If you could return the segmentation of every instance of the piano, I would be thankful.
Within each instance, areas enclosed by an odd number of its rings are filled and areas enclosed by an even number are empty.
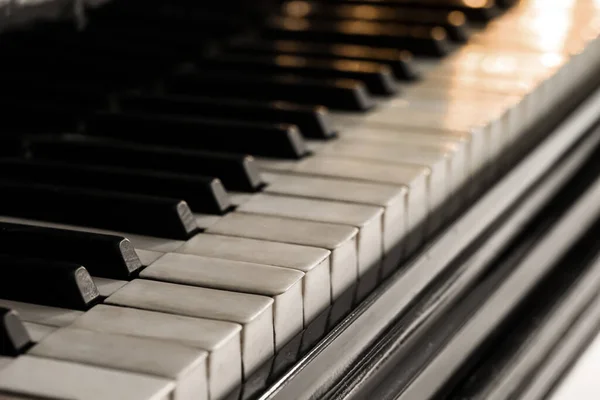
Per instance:
[[[600,40],[600,2],[592,0],[288,0],[202,2],[187,0],[6,0],[0,6],[0,399],[280,400],[301,399],[594,399],[594,363],[593,344],[600,326]]]

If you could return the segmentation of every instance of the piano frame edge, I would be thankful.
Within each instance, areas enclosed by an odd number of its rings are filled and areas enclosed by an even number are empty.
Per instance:
[[[427,291],[445,271],[446,267],[462,252],[472,246],[477,240],[478,236],[510,209],[518,204],[519,200],[547,171],[548,164],[542,161],[559,160],[566,150],[590,128],[600,114],[600,77],[594,77],[583,81],[573,90],[568,102],[556,105],[546,117],[541,119],[510,149],[494,162],[509,165],[516,159],[524,158],[492,184],[489,180],[489,171],[481,171],[479,178],[489,190],[484,190],[454,221],[449,224],[395,273],[382,284],[348,316],[322,339],[319,344],[298,361],[290,370],[272,384],[258,399],[263,400],[330,398],[349,398],[381,372],[392,357],[395,331],[393,326],[406,323],[415,299],[419,296],[427,298],[433,294]],[[463,226],[476,226],[470,235],[454,238]],[[431,264],[436,271],[424,278],[417,271]],[[515,182],[528,182],[517,190],[513,188]],[[490,211],[489,203],[499,199],[499,204]]]

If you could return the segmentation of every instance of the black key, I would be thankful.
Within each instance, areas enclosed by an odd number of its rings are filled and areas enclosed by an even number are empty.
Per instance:
[[[299,159],[307,154],[305,143],[297,127],[290,125],[284,125],[230,122],[226,120],[214,120],[194,118],[189,118],[167,115],[157,115],[138,113],[114,113],[98,112],[86,119],[86,133],[99,137],[110,137],[125,141],[143,144],[151,144],[189,149],[211,150],[283,158]]]
[[[207,175],[216,176],[221,180],[227,189],[245,192],[256,192],[264,186],[258,167],[251,156],[222,154],[211,152],[206,152],[133,145],[94,140],[71,138],[67,140],[35,140],[29,144],[29,151],[35,159],[47,159],[87,165],[103,165],[136,168],[155,171],[162,171],[175,173]]]
[[[86,310],[90,308],[100,300],[99,292],[87,270],[79,264],[52,261],[18,256],[0,255],[0,270],[2,274],[0,281],[0,293],[4,299],[77,310]]]
[[[23,139],[21,135],[7,133],[5,130],[0,137],[0,157],[19,157],[23,155],[24,151]]]
[[[31,219],[134,233],[181,240],[189,239],[198,229],[194,217],[186,203],[180,200],[167,198],[124,194],[94,190],[88,190],[38,184],[0,181],[0,215]]]
[[[84,265],[91,275],[112,279],[127,280],[135,276],[142,269],[142,264],[131,242],[124,237],[87,232],[7,223],[0,223],[0,254],[18,256],[25,254],[30,257],[48,260],[74,263]]]
[[[468,24],[465,14],[459,11],[455,11],[415,8],[388,7],[386,3],[373,3],[369,5],[331,4],[313,2],[302,2],[300,7],[299,2],[293,1],[282,4],[282,13],[287,16],[323,20],[368,20],[376,22],[388,22],[412,25],[441,26],[447,31],[452,40],[463,43],[468,39]]]
[[[311,78],[340,79],[350,79],[363,82],[369,91],[373,94],[385,96],[391,95],[397,92],[397,86],[391,70],[386,65],[357,61],[333,61],[307,58],[289,55],[280,55],[275,57],[263,56],[252,56],[220,55],[220,56],[199,61],[197,65],[200,70],[208,70],[214,72],[226,71],[237,74],[251,76],[257,74],[275,75],[288,74]]]
[[[363,45],[378,48],[391,48],[404,49],[419,55],[434,57],[440,57],[446,55],[450,49],[450,44],[447,39],[447,32],[441,27],[433,27],[417,25],[405,25],[393,23],[378,23],[367,21],[315,21],[306,19],[283,17],[270,18],[263,33],[265,37],[272,39],[280,39],[306,41],[331,44],[336,43]]]
[[[392,71],[397,79],[411,81],[415,80],[419,77],[412,64],[412,54],[408,51],[342,44],[323,44],[295,41],[282,41],[246,41],[229,44],[229,49],[232,53],[247,54],[265,54],[272,55],[283,54],[303,56],[319,59],[320,58],[330,60],[355,60],[387,65]]]
[[[135,169],[112,168],[93,166],[71,165],[60,162],[36,161],[30,161],[15,159],[0,159],[0,179],[13,181],[60,185],[68,187],[96,189],[124,193],[159,196],[184,199],[195,212],[223,215],[232,207],[229,198],[221,183],[217,178],[211,177],[193,176]]]
[[[198,96],[287,101],[295,103],[314,105],[323,105],[333,109],[352,111],[365,111],[371,109],[375,105],[366,88],[361,82],[350,80],[341,80],[321,81],[313,79],[305,79],[297,77],[242,77],[233,75],[187,72],[183,71],[174,76],[165,85],[166,92]]]
[[[434,10],[438,10],[459,11],[465,14],[469,20],[480,22],[487,22],[499,15],[501,11],[496,4],[496,0],[484,0],[472,2],[461,0],[386,0],[384,6],[391,7],[400,7],[404,8],[409,7],[422,9],[426,8]],[[377,0],[326,0],[327,3],[354,5],[378,5],[382,3]]]
[[[4,307],[0,307],[0,356],[16,357],[17,356],[24,353],[31,345],[32,341],[27,331],[16,312],[10,309]]]
[[[327,139],[337,136],[328,117],[328,110],[321,106],[310,107],[283,102],[252,102],[240,100],[225,100],[199,97],[183,96],[168,96],[148,94],[125,94],[118,97],[118,105],[120,110],[170,114],[178,114],[198,117],[221,118],[230,118],[237,121],[264,122],[297,125],[304,137],[319,139]]]
[[[0,101],[11,104],[18,103],[24,103],[27,105],[35,104],[39,106],[47,105],[56,105],[65,106],[78,111],[96,108],[104,108],[108,106],[107,92],[105,87],[99,84],[92,82],[75,81],[68,79],[64,81],[53,80],[49,81],[43,77],[26,77],[18,78],[13,75],[4,77],[0,76],[0,84],[2,88],[0,92]]]
[[[0,99],[0,109],[2,109],[2,114],[0,118],[0,132],[21,133],[43,133],[73,131],[77,129],[77,124],[80,118],[78,111],[67,106],[58,104],[37,104],[33,101],[29,103],[12,101],[8,99]]]

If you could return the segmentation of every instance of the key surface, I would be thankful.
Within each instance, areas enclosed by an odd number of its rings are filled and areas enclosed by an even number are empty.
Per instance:
[[[363,277],[371,268],[379,269],[383,254],[382,223],[383,209],[378,207],[316,199],[300,198],[282,195],[258,194],[238,207],[238,212],[284,217],[318,222],[322,222],[346,225],[356,227],[359,231],[357,236],[358,250],[357,278]]]
[[[289,269],[252,263],[204,257],[195,255],[171,253],[165,255],[150,265],[140,274],[141,278],[193,286],[268,296],[273,299],[273,318],[276,346],[278,350],[303,328],[303,302],[302,283],[305,275],[301,272]]]
[[[274,354],[273,300],[269,297],[218,290],[138,279],[129,283],[106,300],[106,304],[117,305],[198,318],[207,318],[236,323],[243,325],[242,336],[242,355],[245,375],[249,374]]]
[[[0,292],[3,297],[10,300],[26,302],[44,305],[82,310],[88,309],[100,300],[99,293],[86,269],[78,264],[4,255],[0,255],[0,266],[3,272],[3,277],[0,281]]]
[[[268,193],[281,194],[285,195],[371,205],[384,208],[383,225],[384,271],[388,271],[397,266],[403,253],[402,247],[398,246],[407,234],[407,219],[405,213],[407,193],[405,188],[388,185],[309,176],[282,174],[267,172],[262,175],[269,184],[264,191]]]
[[[304,315],[305,326],[330,305],[331,296],[330,251],[325,249],[268,241],[229,236],[206,234],[198,234],[188,241],[181,247],[177,249],[177,253],[189,254],[282,267],[300,271],[305,274],[303,281]]]
[[[302,157],[307,153],[302,136],[296,126],[260,123],[249,123],[234,121],[205,119],[164,115],[157,115],[142,113],[122,113],[98,112],[86,119],[86,133],[98,137],[109,137],[136,143],[176,147],[181,148],[220,151],[235,153],[250,154],[297,159]]]
[[[0,307],[0,356],[7,356],[14,357],[24,352],[30,345],[32,341],[17,312],[11,309],[3,307]]]
[[[392,71],[397,79],[411,81],[418,79],[418,74],[412,62],[412,55],[409,51],[394,49],[373,48],[366,46],[362,46],[343,44],[322,44],[310,42],[277,40],[272,41],[263,40],[248,42],[232,43],[228,50],[239,54],[265,54],[274,55],[281,54],[310,57],[315,59],[361,61],[387,65]]]
[[[440,10],[421,8],[407,8],[389,7],[384,3],[372,3],[372,5],[357,5],[317,3],[313,1],[290,1],[282,4],[282,14],[292,17],[303,17],[311,19],[340,20],[366,20],[382,22],[394,22],[411,25],[441,26],[447,31],[452,40],[463,43],[468,40],[468,27],[466,15],[460,11]]]
[[[128,279],[136,274],[142,268],[142,264],[133,246],[129,240],[123,237],[84,232],[23,225],[0,222],[0,253],[9,254],[16,256],[26,254],[31,257],[40,258],[48,260],[63,261],[82,264],[94,276],[117,279]]]
[[[204,60],[199,65],[199,69],[217,72],[226,71],[246,75],[260,74],[271,75],[283,75],[290,74],[308,78],[343,79],[355,80],[363,83],[373,95],[390,96],[397,92],[397,85],[390,69],[384,65],[360,61],[347,62],[342,60],[332,61],[299,56],[279,55],[273,57],[262,55],[231,55],[227,54]]]
[[[116,370],[168,379],[174,381],[175,385],[173,400],[194,399],[208,399],[207,364],[208,353],[203,350],[186,347],[176,343],[152,339],[122,335],[103,333],[71,328],[61,328],[46,337],[29,351],[28,355]]]
[[[264,34],[265,38],[281,40],[300,40],[313,41],[321,43],[341,43],[374,47],[379,48],[397,48],[407,50],[415,54],[433,57],[440,57],[446,55],[449,50],[449,44],[446,31],[440,27],[405,25],[393,23],[378,23],[367,21],[318,21],[300,18],[276,17],[269,20]]]
[[[52,222],[88,226],[119,231],[124,231],[174,239],[186,239],[198,230],[188,205],[182,200],[91,190],[78,189],[38,184],[23,184],[0,180],[0,189],[4,195],[0,197],[0,214],[13,217],[36,219]]]
[[[126,94],[118,97],[119,108],[128,111],[139,111],[198,116],[213,118],[233,118],[245,121],[260,122],[271,122],[298,126],[303,136],[308,138],[325,139],[335,137],[335,131],[329,122],[327,109],[319,106],[312,107],[298,105],[286,102],[252,102],[240,100],[217,100],[204,97],[182,96],[167,96],[151,94]]]
[[[81,398],[93,400],[118,399],[161,400],[167,398],[174,389],[175,385],[171,380],[95,367],[74,363],[35,357],[26,355],[16,359],[0,371],[0,391],[7,391],[20,394],[64,399]]]
[[[99,292],[102,297],[109,297],[129,282],[125,280],[121,280],[106,278],[96,277],[92,277],[94,283],[98,289]]]
[[[169,93],[199,96],[269,100],[289,101],[294,103],[314,105],[321,105],[336,109],[351,111],[365,111],[375,106],[374,100],[361,82],[350,80],[332,80],[328,81],[295,77],[254,77],[250,78],[233,75],[204,73],[200,74],[187,74],[183,73],[175,76],[165,83],[165,91]]]
[[[45,325],[29,322],[23,322],[23,325],[27,331],[31,338],[31,340],[35,343],[42,341],[46,337],[58,329],[57,327]]]
[[[194,211],[220,215],[226,212],[231,206],[226,192],[218,178],[168,173],[157,171],[150,171],[99,166],[78,165],[74,166],[61,161],[53,162],[33,160],[5,159],[0,161],[0,179],[47,184],[53,184],[77,188],[85,188],[152,196],[178,198],[184,199]]]
[[[241,384],[242,372],[241,340],[240,336],[241,326],[237,324],[209,319],[194,318],[158,312],[103,305],[98,305],[74,321],[70,327],[104,333],[132,336],[163,341],[169,343],[175,343],[188,347],[208,351],[209,385],[211,396],[219,398],[227,394]]]
[[[82,311],[48,306],[22,302],[3,299],[0,299],[0,306],[12,309],[19,313],[21,320],[26,323],[28,322],[53,327],[60,327],[67,326],[74,322],[77,318],[85,313]]]
[[[246,192],[253,192],[259,190],[263,185],[258,169],[252,157],[243,155],[222,154],[214,152],[164,148],[103,141],[91,140],[80,138],[69,137],[64,139],[52,140],[36,139],[28,143],[28,150],[33,154],[33,159],[48,159],[80,164],[106,165],[131,168],[136,168],[194,175],[216,176],[221,180],[228,190],[234,190]]]
[[[392,0],[385,2],[385,6],[403,9],[408,8],[422,8],[426,7],[432,9],[454,11],[459,11],[463,13],[471,20],[479,22],[486,22],[499,15],[500,11],[496,5],[496,0],[486,0],[473,3],[461,0],[428,0],[424,1],[418,0]],[[328,3],[354,5],[358,6],[365,5],[371,6],[375,3],[370,0],[327,0]]]
[[[323,248],[331,251],[331,300],[337,299],[342,293],[356,282],[358,259],[356,237],[359,229],[349,226],[331,224],[254,214],[234,212],[226,216],[207,229],[207,233],[248,238]]]
[[[260,164],[266,171],[281,172],[288,172],[301,175],[327,177],[332,178],[374,183],[389,184],[408,188],[408,227],[410,231],[424,221],[428,213],[428,205],[430,201],[429,186],[429,170],[425,167],[407,164],[403,166],[369,161],[320,156],[306,158],[297,163],[290,163],[274,161],[261,160]]]

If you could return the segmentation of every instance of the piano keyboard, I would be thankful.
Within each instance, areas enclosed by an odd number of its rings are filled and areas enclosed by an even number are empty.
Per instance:
[[[205,14],[156,2],[142,8],[117,2],[90,11],[89,25],[80,33],[67,23],[40,23],[35,30],[8,32],[0,36],[0,50],[8,56],[1,64],[0,123],[0,265],[4,267],[0,288],[0,391],[29,398],[84,399],[190,399],[255,398],[241,388],[274,359],[285,355],[288,344],[310,331],[322,337],[474,200],[521,156],[509,151],[579,86],[593,78],[600,63],[600,7],[594,0],[556,1],[550,6],[531,0],[513,6],[512,1],[392,0],[383,2],[348,0],[306,1],[283,1],[255,35],[228,36],[245,26],[226,21],[218,9]],[[432,398],[437,387],[422,391],[444,360],[442,353],[403,398]],[[305,354],[314,343],[300,345]]]

